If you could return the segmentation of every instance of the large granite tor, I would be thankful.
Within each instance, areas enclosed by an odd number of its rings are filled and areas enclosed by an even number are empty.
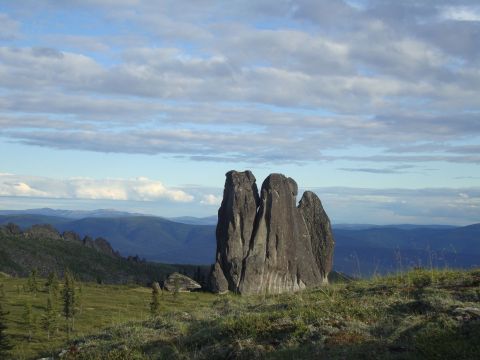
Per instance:
[[[211,285],[214,291],[221,292],[230,291],[243,294],[255,294],[293,292],[309,287],[319,286],[328,283],[327,276],[332,267],[334,240],[329,219],[322,206],[320,199],[313,192],[305,191],[297,207],[296,200],[298,189],[296,181],[281,174],[271,174],[263,181],[260,198],[254,175],[249,171],[241,172],[231,171],[226,174],[226,179],[222,204],[218,213],[218,222],[216,230],[217,246],[216,261],[211,274]]]

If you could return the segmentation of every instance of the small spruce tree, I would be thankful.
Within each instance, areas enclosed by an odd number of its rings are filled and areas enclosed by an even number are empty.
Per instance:
[[[66,269],[64,277],[64,285],[62,293],[63,305],[63,314],[65,318],[67,327],[67,334],[69,337],[70,332],[74,330],[74,319],[76,311],[75,308],[75,284],[74,279],[71,273]]]
[[[22,315],[22,321],[25,329],[28,335],[28,340],[31,341],[32,337],[32,331],[35,326],[35,323],[31,304],[29,303],[25,303]]]
[[[47,303],[45,309],[45,311],[42,317],[41,322],[42,329],[46,331],[47,335],[47,337],[49,340],[52,333],[56,328],[57,324],[56,313],[50,295],[47,299]]]
[[[150,312],[152,317],[154,317],[158,315],[160,310],[160,287],[158,283],[154,282],[152,285],[152,299],[150,305]]]
[[[52,272],[49,273],[45,285],[47,291],[55,296],[58,294],[59,286],[59,281],[56,273],[52,271]]]
[[[30,275],[28,279],[28,290],[33,293],[36,293],[38,290],[37,274],[37,270],[36,269],[32,269],[30,273]]]

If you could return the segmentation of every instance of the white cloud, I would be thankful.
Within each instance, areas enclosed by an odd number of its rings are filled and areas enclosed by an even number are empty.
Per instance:
[[[128,186],[125,186],[126,184],[116,181],[106,180],[108,181],[82,180],[75,180],[72,182],[72,186],[74,189],[74,197],[81,199],[92,199],[96,200],[100,199],[121,200],[129,200],[128,191]]]
[[[151,180],[147,178],[129,179],[96,179],[82,178],[56,179],[32,176],[27,176],[8,174],[0,174],[0,196],[18,196],[69,199],[145,201],[167,200],[173,202],[190,202],[194,200],[193,196],[182,190],[169,188],[164,185],[159,181]]]
[[[401,223],[426,224],[443,224],[464,225],[478,223],[478,217],[480,205],[480,188],[465,188],[461,189],[449,188],[417,189],[377,189],[343,188],[323,188],[315,189],[331,219],[334,223],[351,222],[378,224]]]
[[[211,194],[207,194],[205,195],[204,195],[200,203],[206,205],[216,206],[220,205],[222,201],[222,197]]]
[[[442,9],[442,17],[446,19],[452,20],[463,21],[473,21],[480,22],[480,6],[473,6],[469,7],[465,6],[447,6]]]
[[[193,201],[193,196],[190,195],[180,190],[175,190],[167,189],[162,183],[158,182],[154,182],[149,180],[145,178],[140,178],[138,184],[133,187],[133,189],[137,195],[139,197],[143,199],[150,199],[167,198],[177,202],[188,202]]]
[[[0,196],[34,196],[43,197],[47,195],[46,193],[40,190],[32,188],[30,185],[24,182],[14,182],[7,181],[0,183]],[[10,175],[0,174],[0,178],[3,177],[11,177]]]

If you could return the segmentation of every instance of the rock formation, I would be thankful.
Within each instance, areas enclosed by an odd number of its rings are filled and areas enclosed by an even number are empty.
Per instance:
[[[226,179],[222,203],[218,213],[218,222],[216,230],[217,248],[216,264],[212,275],[214,279],[212,283],[214,291],[223,292],[229,289],[237,292],[241,278],[243,262],[248,254],[250,243],[253,233],[256,214],[260,200],[258,195],[258,191],[253,174],[249,171],[241,172],[232,171],[226,174]]]
[[[80,235],[73,231],[64,231],[62,234],[63,239],[67,241],[74,241],[78,242],[82,241],[80,237]]]
[[[17,225],[13,223],[9,223],[3,226],[2,227],[2,232],[3,232],[8,235],[18,235],[22,233],[22,232],[21,228]]]
[[[114,251],[109,242],[105,239],[100,237],[95,239],[95,240],[89,236],[88,235],[83,238],[82,242],[84,246],[94,249],[107,255],[113,257],[120,257],[120,254],[116,251]]]
[[[60,240],[62,239],[60,234],[52,225],[48,224],[40,224],[36,225],[32,225],[25,233],[27,237],[40,238],[47,238],[56,240]]]
[[[164,288],[169,291],[173,292],[177,291],[182,292],[188,292],[192,290],[198,289],[202,286],[192,279],[185,275],[175,272],[170,275],[164,282]]]
[[[119,258],[120,256],[119,252],[115,251],[107,240],[101,237],[99,237],[94,240],[94,247],[96,250],[101,252],[111,257],[115,257]]]
[[[331,269],[334,242],[329,220],[317,196],[311,192],[305,192],[297,208],[296,203],[298,188],[295,181],[280,174],[272,174],[266,178],[262,186],[260,199],[258,194],[254,175],[249,171],[241,172],[231,171],[226,174],[226,179],[223,200],[218,214],[216,262],[211,273],[211,285],[214,291],[220,292],[231,291],[243,294],[276,293],[289,292],[324,284]]]

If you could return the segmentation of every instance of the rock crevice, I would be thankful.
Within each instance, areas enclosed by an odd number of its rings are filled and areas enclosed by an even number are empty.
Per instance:
[[[331,269],[334,241],[329,220],[318,197],[313,192],[305,192],[298,206],[295,205],[298,187],[295,181],[280,174],[270,174],[263,183],[259,197],[254,175],[249,171],[241,172],[231,171],[226,174],[226,179],[223,200],[219,210],[216,234],[217,240],[216,262],[212,269],[211,284],[214,291],[221,292],[231,291],[243,294],[277,293],[297,291],[306,288],[324,284]]]

